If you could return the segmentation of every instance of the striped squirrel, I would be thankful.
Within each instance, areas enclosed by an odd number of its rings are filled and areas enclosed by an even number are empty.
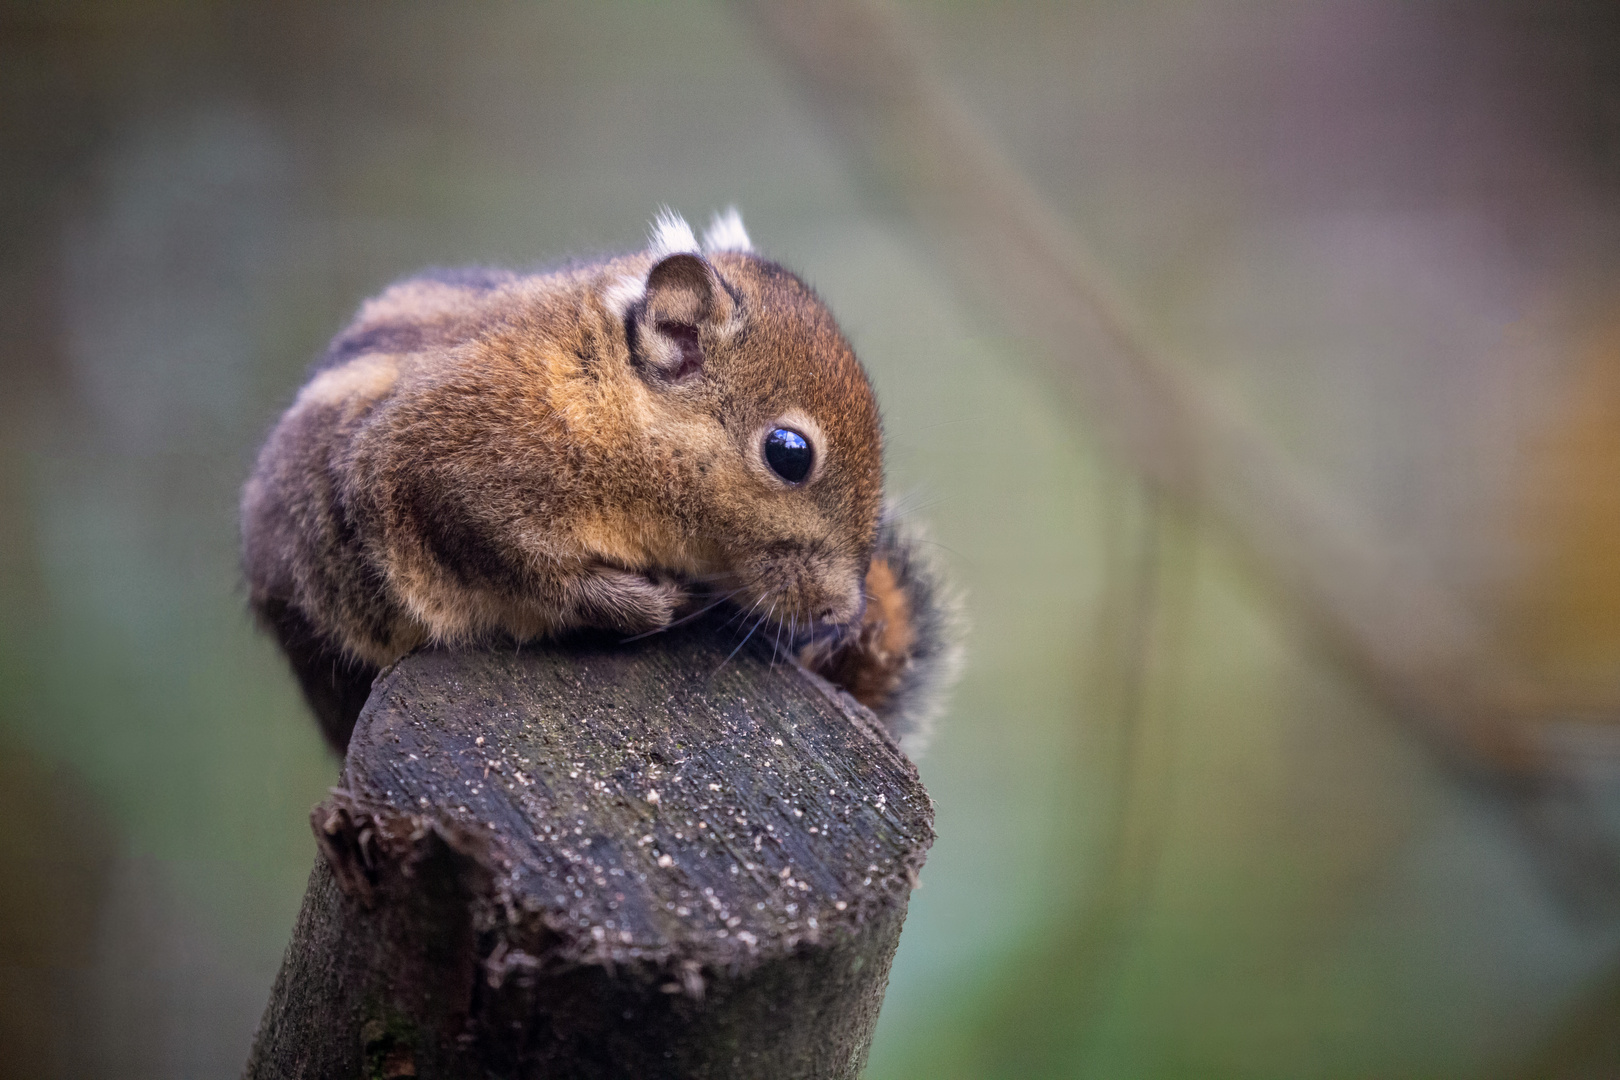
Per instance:
[[[643,251],[534,274],[485,269],[431,272],[399,282],[365,304],[331,345],[265,443],[241,497],[244,561],[252,608],[282,645],[329,742],[341,752],[378,671],[419,645],[548,637],[588,627],[634,635],[656,630],[721,597],[811,668],[852,693],[913,747],[931,718],[958,656],[955,604],[911,531],[884,515],[880,414],[867,376],[824,304],[797,276],[754,253],[737,211],[716,215],[700,246],[687,222],[665,210]]]

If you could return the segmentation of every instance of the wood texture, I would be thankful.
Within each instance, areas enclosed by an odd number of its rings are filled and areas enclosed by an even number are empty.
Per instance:
[[[382,675],[357,726],[340,787],[313,815],[322,850],[246,1076],[855,1077],[863,1065],[912,886],[932,838],[932,807],[914,769],[867,711],[831,686],[752,643],[727,660],[736,634],[712,623],[630,645],[594,640],[541,650],[415,654]]]

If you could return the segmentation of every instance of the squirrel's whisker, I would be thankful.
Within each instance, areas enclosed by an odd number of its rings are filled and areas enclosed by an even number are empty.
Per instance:
[[[774,610],[774,602],[772,608],[763,616],[756,620],[752,627],[739,643],[715,670],[711,678],[726,666],[747,643],[758,629],[769,617]]]
[[[754,612],[765,598],[762,594],[750,608],[745,611],[739,609],[737,614],[727,621],[723,625],[729,627],[733,622],[744,623]]]

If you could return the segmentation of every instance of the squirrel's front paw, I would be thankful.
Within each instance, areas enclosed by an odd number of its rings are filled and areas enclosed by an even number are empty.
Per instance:
[[[573,588],[575,605],[583,625],[631,633],[640,633],[659,629],[668,625],[687,596],[679,584],[671,581],[661,581],[615,567],[601,566],[575,580]]]
[[[803,663],[868,706],[897,738],[906,738],[910,747],[920,748],[959,666],[962,652],[963,621],[961,602],[924,549],[921,534],[891,519],[884,522],[865,582],[867,605],[860,623],[849,628],[840,639],[807,648],[800,658]]]

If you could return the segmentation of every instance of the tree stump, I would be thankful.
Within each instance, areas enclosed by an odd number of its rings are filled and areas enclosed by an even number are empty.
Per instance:
[[[341,786],[312,815],[321,853],[245,1074],[249,1077],[797,1078],[857,1076],[863,1066],[915,877],[932,839],[932,807],[914,768],[870,713],[828,683],[752,644],[727,661],[736,636],[713,621],[627,645],[600,640],[500,651],[415,653],[379,677],[350,744]]]

